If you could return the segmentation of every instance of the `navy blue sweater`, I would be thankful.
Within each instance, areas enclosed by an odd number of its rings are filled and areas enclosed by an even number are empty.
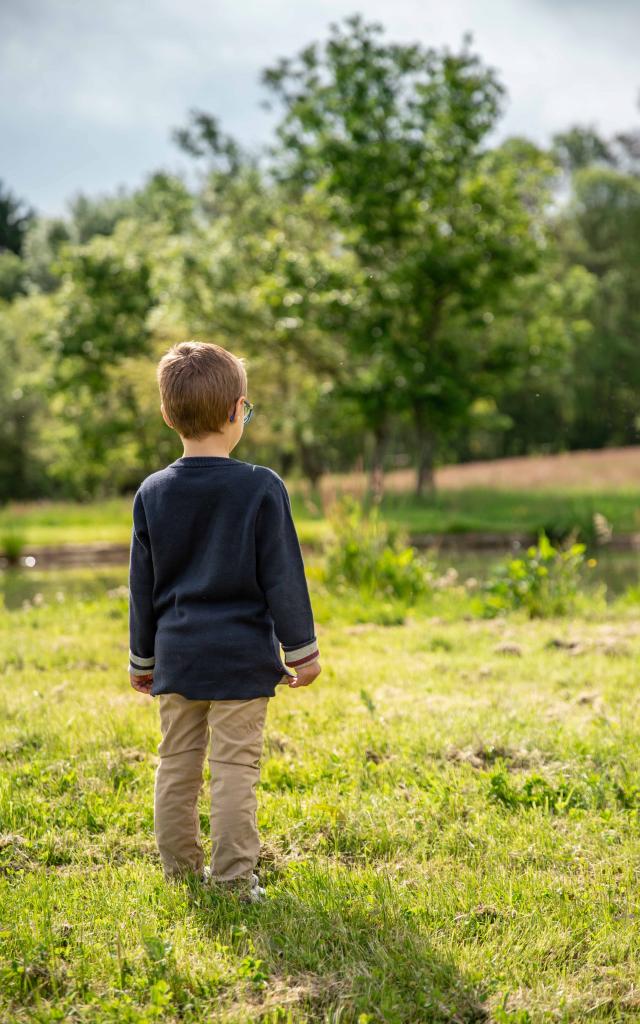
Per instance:
[[[153,672],[152,695],[173,692],[195,700],[244,699],[275,695],[275,686],[295,674],[292,670],[319,657],[302,556],[285,483],[272,469],[223,456],[182,457],[145,479],[134,496],[129,578],[130,608],[130,671],[139,675]]]

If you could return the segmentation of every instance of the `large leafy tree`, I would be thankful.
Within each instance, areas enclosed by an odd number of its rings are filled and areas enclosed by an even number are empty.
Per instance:
[[[351,324],[350,341],[354,365],[365,359],[380,368],[381,378],[361,395],[381,424],[392,414],[409,413],[415,429],[418,493],[430,485],[437,444],[465,418],[487,361],[482,329],[516,276],[534,271],[543,241],[537,220],[553,165],[532,144],[519,144],[491,153],[486,141],[499,116],[503,91],[493,73],[468,49],[468,39],[459,53],[388,43],[381,38],[382,27],[353,16],[342,27],[334,25],[326,43],[309,45],[294,60],[283,60],[264,73],[264,82],[283,107],[273,170],[291,185],[319,191],[326,199],[329,213],[358,262],[366,282],[367,300]]]

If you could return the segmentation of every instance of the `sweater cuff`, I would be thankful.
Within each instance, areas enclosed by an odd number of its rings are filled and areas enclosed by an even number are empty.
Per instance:
[[[143,658],[129,651],[129,673],[136,676],[142,676],[152,674],[155,664],[155,657],[153,656],[147,658]]]
[[[302,646],[290,649],[283,648],[285,655],[285,666],[296,668],[305,665],[319,658],[319,651],[317,643],[315,639]]]

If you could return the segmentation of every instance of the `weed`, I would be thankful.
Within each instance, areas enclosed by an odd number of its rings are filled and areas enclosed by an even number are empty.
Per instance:
[[[382,520],[377,505],[365,512],[363,505],[350,496],[345,496],[335,505],[330,518],[331,536],[327,543],[324,582],[339,591],[355,588],[368,597],[400,598],[412,605],[431,589],[432,573],[429,566],[413,547],[407,545],[404,533]]]
[[[538,618],[568,614],[573,608],[579,593],[585,561],[585,545],[574,543],[564,549],[555,548],[543,532],[536,545],[529,547],[522,557],[510,557],[496,567],[474,601],[474,605],[484,617],[492,617],[510,610],[523,608],[531,618]]]

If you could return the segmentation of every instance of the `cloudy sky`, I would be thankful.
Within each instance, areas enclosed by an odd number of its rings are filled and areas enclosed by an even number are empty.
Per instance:
[[[260,69],[325,34],[328,23],[357,12],[385,24],[390,39],[458,47],[465,31],[472,32],[474,49],[498,72],[510,98],[498,134],[523,133],[544,144],[553,132],[574,123],[593,124],[606,134],[638,124],[640,4],[637,0],[433,0],[205,0],[105,0],[0,0],[0,179],[46,214],[62,213],[67,199],[79,190],[92,194],[140,184],[149,172],[160,167],[178,171],[186,164],[170,140],[171,128],[184,123],[189,107],[200,107],[218,115],[225,130],[251,146],[267,141],[272,121],[259,105],[264,95],[258,81]]]

